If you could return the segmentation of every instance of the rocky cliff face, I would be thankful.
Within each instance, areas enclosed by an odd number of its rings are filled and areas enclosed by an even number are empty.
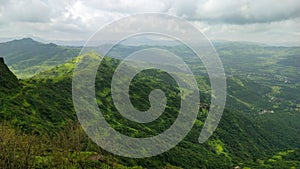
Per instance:
[[[15,75],[9,70],[8,66],[4,63],[4,60],[1,56],[0,59],[0,92],[1,98],[6,94],[11,93],[10,90],[15,90],[20,87],[19,81]]]

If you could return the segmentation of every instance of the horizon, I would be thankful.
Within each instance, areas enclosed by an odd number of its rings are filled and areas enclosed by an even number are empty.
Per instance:
[[[83,47],[86,42],[87,41],[81,41],[77,40],[73,41],[53,40],[41,39],[43,38],[35,37],[25,37],[5,38],[1,38],[0,36],[0,43],[5,43],[15,41],[19,41],[27,39],[30,39],[37,42],[45,44],[49,44],[52,43],[59,46],[81,47]],[[279,44],[265,43],[249,41],[240,41],[220,40],[210,40],[214,45],[217,43],[234,43],[249,44],[262,46],[279,47],[300,47],[300,44],[295,45],[291,44]],[[177,45],[172,44],[168,44],[168,42],[167,40],[163,41],[160,41],[161,43],[157,45],[154,45],[153,43],[158,40],[149,39],[149,40],[153,40],[152,45],[151,42],[149,46],[174,46],[179,45],[181,44],[175,44]],[[141,44],[137,45],[135,44],[130,44],[135,42],[134,41],[130,41],[130,43],[121,43],[122,45],[129,46],[133,46],[148,45],[146,44]],[[108,43],[100,44],[99,46],[107,44],[111,44],[109,42]],[[164,42],[167,42],[165,45]],[[171,42],[173,41],[168,41]],[[94,45],[97,46],[99,45]]]

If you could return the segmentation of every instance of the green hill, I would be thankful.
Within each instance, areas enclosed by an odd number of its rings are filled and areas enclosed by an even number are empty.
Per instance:
[[[164,154],[154,157],[145,159],[135,160],[124,158],[116,158],[117,163],[129,166],[140,166],[150,168],[160,168],[169,164],[186,168],[202,167],[205,168],[231,168],[234,166],[257,166],[264,167],[259,162],[267,160],[277,153],[289,149],[295,148],[296,145],[285,141],[285,138],[277,138],[274,134],[260,128],[255,122],[239,112],[235,110],[225,110],[223,117],[217,130],[213,137],[203,144],[197,142],[199,132],[206,117],[207,110],[203,109],[199,112],[199,116],[195,126],[186,138],[177,146]],[[18,92],[22,93],[14,96],[7,105],[3,116],[15,126],[28,133],[35,133],[42,136],[46,133],[55,133],[61,130],[71,121],[76,121],[76,117],[72,103],[71,94],[71,78],[75,60],[38,75],[30,79],[22,81],[22,89]],[[171,105],[178,105],[178,96],[175,91],[169,89],[175,83],[167,76],[162,72],[145,72],[135,79],[132,84],[132,97],[135,106],[140,109],[147,109],[149,103],[144,98],[146,94],[159,84],[162,90],[166,91],[170,101],[165,113],[156,121],[147,125],[143,124],[138,125],[122,118],[113,105],[110,94],[110,81],[114,71],[119,62],[117,59],[106,58],[100,67],[97,78],[97,95],[99,107],[106,111],[105,115],[112,126],[117,130],[128,135],[138,137],[150,136],[159,133],[169,127],[175,119],[178,107]],[[79,152],[87,152],[87,150],[94,152],[101,153],[105,156],[110,156],[110,154],[101,152],[95,148],[87,149],[83,148]],[[287,166],[293,166],[298,164],[294,160],[291,164],[287,163]],[[145,88],[138,87],[141,82]],[[284,160],[280,163],[286,164]],[[284,146],[278,148],[277,145]],[[11,116],[10,112],[15,114]],[[265,165],[268,166],[268,160]],[[144,79],[145,76],[150,78]]]
[[[243,57],[255,55],[255,51],[265,50],[264,53],[281,53],[269,69],[261,65],[269,64],[268,55],[264,57],[266,64],[249,63],[262,69],[255,69],[249,79],[246,67],[233,66],[225,71],[231,75],[228,79],[228,96],[226,108],[217,130],[209,140],[203,144],[198,144],[198,137],[207,115],[207,109],[203,108],[199,111],[199,115],[193,128],[184,140],[171,150],[155,157],[140,159],[133,159],[118,157],[101,149],[92,142],[85,134],[78,123],[72,101],[72,73],[76,62],[81,56],[55,67],[24,80],[19,80],[12,74],[1,60],[0,66],[1,80],[0,93],[6,101],[1,101],[0,112],[2,124],[0,131],[0,168],[59,168],[63,167],[72,168],[124,168],[128,167],[143,168],[232,168],[236,166],[256,168],[295,168],[299,166],[300,142],[299,113],[296,109],[298,84],[289,83],[272,76],[260,77],[268,71],[287,70],[284,75],[291,81],[295,79],[297,67],[290,63],[291,58],[296,57],[295,53],[298,49],[284,48],[280,49],[257,46],[240,47],[246,50],[225,44],[217,47],[221,54],[221,59],[225,59],[225,69],[233,61],[238,62],[236,57]],[[112,56],[116,58],[105,57],[98,70],[96,80],[96,97],[99,108],[105,112],[104,116],[111,126],[121,133],[134,137],[145,137],[155,135],[167,129],[175,121],[179,109],[180,97],[175,81],[167,74],[161,71],[151,70],[144,71],[136,76],[133,80],[130,87],[130,98],[134,106],[140,110],[147,110],[150,105],[147,99],[150,92],[157,87],[164,91],[168,99],[167,107],[161,117],[150,123],[138,124],[124,118],[117,111],[112,101],[110,88],[111,80],[114,71],[120,62],[117,58],[121,51],[125,50],[129,53],[136,51],[136,47],[128,47],[122,46],[112,51]],[[196,74],[196,78],[199,84],[201,100],[209,104],[208,86],[207,75],[201,71]],[[195,69],[202,66],[193,64],[185,47],[164,47],[179,53],[183,53],[190,66]],[[285,56],[288,50],[293,57]],[[276,98],[270,101],[265,98]],[[280,63],[279,67],[273,66]],[[233,74],[237,71],[241,74]]]
[[[77,56],[80,50],[79,48],[58,46],[58,45],[52,43],[48,44],[44,44],[33,40],[29,38],[17,40],[3,43],[0,43],[0,57],[3,57],[5,59],[6,63],[12,71],[16,74],[18,78],[27,78],[56,66],[74,58],[76,56]]]

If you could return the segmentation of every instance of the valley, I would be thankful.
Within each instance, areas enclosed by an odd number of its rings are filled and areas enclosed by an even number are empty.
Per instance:
[[[176,147],[160,155],[143,159],[134,159],[119,157],[103,150],[90,140],[80,126],[72,103],[72,73],[78,59],[84,56],[78,56],[81,48],[60,46],[53,44],[43,44],[30,39],[22,39],[0,44],[0,56],[4,58],[0,63],[0,118],[2,125],[0,129],[0,168],[59,168],[63,166],[69,168],[208,168],[232,168],[238,166],[242,168],[265,168],[269,169],[300,168],[300,113],[299,108],[300,70],[300,47],[282,47],[268,46],[238,42],[230,42],[214,43],[224,65],[227,78],[227,97],[226,106],[220,124],[211,138],[203,144],[199,144],[197,139],[208,113],[208,106],[203,106],[200,110],[196,121],[191,131]],[[130,90],[130,98],[135,108],[139,110],[147,110],[151,106],[146,98],[152,90],[158,87],[165,92],[168,99],[167,107],[161,117],[151,123],[139,124],[126,119],[119,114],[112,100],[110,86],[113,74],[120,61],[122,54],[130,54],[147,46],[129,46],[121,45],[115,47],[103,60],[98,70],[96,80],[96,97],[99,108],[104,111],[105,118],[115,130],[132,137],[147,137],[155,135],[170,127],[177,117],[180,104],[180,96],[176,82],[167,73],[151,69],[138,74],[131,83]],[[157,46],[159,48],[168,50],[182,57],[195,73],[199,87],[201,104],[209,105],[210,99],[210,86],[207,73],[204,66],[195,61],[192,53],[184,46]]]

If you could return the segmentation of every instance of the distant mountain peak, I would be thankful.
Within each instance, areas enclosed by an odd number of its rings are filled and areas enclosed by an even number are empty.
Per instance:
[[[14,41],[18,41],[31,42],[40,43],[40,42],[33,40],[35,39],[29,38],[21,38],[23,39],[16,40]]]
[[[24,38],[22,39],[19,40],[30,41],[35,41],[31,38]]]
[[[18,44],[16,45],[41,45],[45,46],[46,45],[52,47],[54,47],[59,46],[57,44],[53,43],[42,42],[38,40],[33,39],[33,38],[28,37],[26,38],[18,39],[6,42],[6,44],[14,45]]]
[[[35,39],[29,38],[21,38],[23,39],[18,39],[6,42],[3,44],[14,45],[19,44],[19,45],[23,44],[21,45],[25,44],[36,45],[43,44],[39,42],[34,40]]]
[[[18,77],[22,79],[27,78],[56,66],[66,62],[66,61],[70,60],[78,55],[80,51],[80,48],[68,47],[59,46],[53,43],[47,43],[36,41],[35,38],[24,38],[20,39],[11,41],[3,43],[0,43],[0,57],[4,58],[5,62]]]

